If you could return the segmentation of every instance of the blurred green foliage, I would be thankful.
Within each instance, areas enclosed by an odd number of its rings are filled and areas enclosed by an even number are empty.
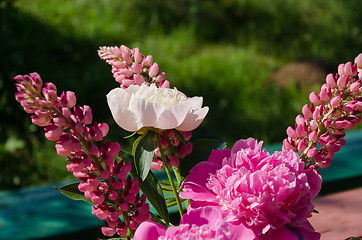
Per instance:
[[[212,1],[182,0],[167,1],[159,0],[10,0],[0,0],[0,163],[0,188],[13,188],[61,180],[70,175],[64,167],[65,162],[55,154],[54,143],[45,142],[42,129],[32,126],[29,117],[14,100],[15,88],[12,78],[16,75],[37,71],[45,82],[53,81],[60,91],[69,90],[75,91],[80,105],[86,104],[92,107],[95,121],[111,124],[110,138],[115,142],[127,134],[113,124],[104,96],[117,85],[112,76],[109,66],[99,59],[97,52],[98,46],[123,44],[132,47],[139,47],[142,53],[153,55],[161,70],[167,72],[170,83],[190,96],[203,96],[205,104],[211,108],[205,121],[194,133],[194,139],[202,137],[225,139],[230,143],[240,138],[253,137],[268,143],[280,142],[285,136],[285,130],[292,122],[309,96],[295,86],[283,90],[269,79],[276,70],[292,60],[304,58],[323,60],[336,67],[338,63],[353,60],[361,50],[362,42],[360,0],[341,1],[307,0],[303,1],[291,0],[216,0]]]

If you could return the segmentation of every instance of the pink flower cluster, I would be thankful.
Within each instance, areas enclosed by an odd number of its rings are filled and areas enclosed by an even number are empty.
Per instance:
[[[314,232],[307,219],[311,214],[314,208],[312,201],[320,191],[321,183],[321,178],[313,166],[305,170],[305,165],[299,158],[298,154],[292,151],[275,152],[272,156],[262,148],[262,143],[251,138],[237,141],[232,149],[213,151],[207,161],[201,162],[193,167],[183,183],[183,190],[180,194],[181,198],[193,200],[191,204],[192,208],[207,206],[212,206],[219,210],[224,220],[229,223],[233,239],[294,239],[299,235],[313,239],[318,239],[319,234]],[[281,238],[275,237],[284,234],[289,237]]]
[[[172,226],[168,228],[155,222],[150,221],[142,223],[136,231],[134,236],[134,240],[174,240],[178,239],[187,240],[227,240],[231,239],[231,235],[229,225],[222,217],[219,211],[212,207],[206,207],[193,210],[191,210],[181,218],[179,226]]]
[[[17,82],[16,100],[21,104],[27,113],[32,113],[32,123],[44,127],[46,138],[51,141],[56,141],[56,149],[59,156],[69,156],[67,168],[77,178],[81,181],[78,186],[79,190],[84,193],[85,197],[94,203],[92,213],[102,220],[106,220],[108,227],[102,227],[103,235],[112,236],[116,233],[122,237],[126,236],[128,229],[135,230],[139,224],[150,219],[149,206],[146,202],[146,195],[139,195],[138,180],[127,176],[131,169],[131,163],[116,159],[120,150],[120,144],[103,140],[107,134],[109,128],[106,123],[92,123],[92,112],[90,106],[76,106],[76,95],[72,92],[63,92],[59,98],[57,94],[57,87],[52,83],[46,83],[44,88],[40,77],[36,72],[24,76],[19,75],[14,78]]]
[[[181,131],[180,133],[183,135],[184,139],[187,143],[186,144],[180,144],[180,140],[176,134],[172,130],[168,130],[161,133],[159,133],[161,142],[162,148],[165,152],[167,164],[168,164],[167,168],[175,167],[175,168],[179,167],[181,158],[183,159],[192,152],[192,143],[188,141],[192,135],[192,131]],[[160,171],[164,170],[164,163],[161,158],[161,154],[158,146],[154,151],[155,155],[151,164],[151,169],[155,171]]]
[[[167,74],[164,72],[159,73],[159,67],[157,63],[153,63],[153,57],[149,55],[145,57],[139,50],[138,48],[130,49],[123,45],[120,47],[101,47],[98,51],[100,58],[104,60],[112,66],[112,72],[114,77],[117,82],[121,84],[121,88],[127,88],[131,85],[142,85],[142,83],[149,83],[147,84],[155,83],[157,87],[168,88],[170,87],[170,83],[166,80]]]
[[[303,115],[297,115],[296,120],[295,127],[288,127],[287,132],[288,137],[283,141],[283,150],[292,150],[300,153],[302,160],[308,163],[314,163],[318,166],[324,168],[329,166],[334,155],[345,143],[344,138],[345,134],[344,130],[353,128],[360,120],[358,114],[362,112],[362,97],[360,96],[362,92],[361,83],[362,71],[362,53],[355,58],[355,63],[348,62],[345,64],[340,64],[338,68],[338,74],[335,75],[331,74],[327,75],[325,84],[323,84],[319,93],[312,92],[309,96],[311,103],[310,105],[306,104],[302,109]]]

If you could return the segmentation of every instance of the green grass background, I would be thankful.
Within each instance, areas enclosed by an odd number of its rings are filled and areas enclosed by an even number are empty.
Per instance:
[[[45,141],[43,130],[32,125],[29,117],[14,99],[15,88],[12,78],[16,75],[37,71],[45,82],[53,81],[60,91],[69,90],[75,91],[80,105],[86,104],[92,107],[95,121],[106,122],[111,126],[110,140],[119,141],[127,134],[114,124],[106,104],[105,95],[118,85],[113,79],[108,65],[98,58],[97,51],[99,46],[109,45],[137,47],[146,55],[151,54],[159,65],[161,71],[165,71],[171,84],[190,96],[202,96],[210,111],[202,125],[194,132],[193,139],[204,137],[226,140],[230,145],[239,138],[254,137],[268,144],[279,142],[286,138],[285,129],[294,122],[295,117],[308,99],[308,94],[293,85],[287,89],[282,89],[270,80],[272,75],[277,69],[296,59],[317,59],[328,63],[336,69],[339,63],[351,61],[362,51],[362,20],[360,0],[303,0],[216,0],[212,1],[182,0],[167,1],[155,0],[0,0],[0,189],[17,188],[63,180],[72,175],[66,171],[64,158],[55,155],[54,143]]]

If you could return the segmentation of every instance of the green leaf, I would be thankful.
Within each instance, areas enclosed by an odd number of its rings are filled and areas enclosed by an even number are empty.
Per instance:
[[[141,190],[146,196],[148,200],[157,212],[161,218],[165,221],[167,226],[169,223],[169,216],[167,208],[162,190],[160,186],[159,185],[158,180],[152,171],[151,172],[150,170],[148,175],[144,181],[140,181],[139,186]],[[130,172],[134,179],[135,178],[139,178],[139,177],[136,170],[134,165],[133,156],[129,154],[125,153],[121,153],[122,157],[127,161],[129,161],[132,165],[131,171]]]
[[[151,213],[152,218],[151,219],[151,220],[160,224],[166,227],[168,227],[168,225],[157,216],[155,214]]]
[[[158,181],[156,177],[151,170],[149,172],[145,180],[139,183],[139,186],[142,191],[146,196],[149,201],[163,220],[165,220],[165,221],[168,226],[169,222],[169,216],[163,193],[161,188],[158,183]]]
[[[69,198],[73,199],[74,200],[82,200],[88,203],[93,204],[93,202],[85,197],[83,193],[78,189],[79,182],[75,182],[61,187],[53,187],[57,190]]]
[[[161,188],[164,193],[173,194],[173,191],[169,180],[165,180],[161,182],[159,182],[159,184]],[[177,190],[179,187],[179,186],[177,182],[174,182],[174,184]]]
[[[186,157],[181,163],[179,168],[180,170],[181,176],[185,178],[189,173],[189,172],[193,166],[202,161],[207,161],[212,150],[221,150],[226,148],[226,142],[224,141],[208,139],[198,139],[200,140],[196,140],[193,144],[193,149],[191,154],[187,156]]]
[[[155,133],[152,131],[148,131],[148,132],[141,136],[141,138],[138,142],[138,143],[134,148],[134,158],[136,170],[138,175],[143,182],[149,173],[151,164],[153,159],[155,146]]]
[[[183,134],[177,130],[176,129],[172,129],[172,130],[178,138],[182,143],[184,145],[186,145],[186,141]]]
[[[174,196],[170,196],[172,197],[167,197],[165,200],[167,207],[169,208],[177,205],[177,204],[176,200]],[[184,199],[180,198],[180,201],[182,202],[186,201]]]

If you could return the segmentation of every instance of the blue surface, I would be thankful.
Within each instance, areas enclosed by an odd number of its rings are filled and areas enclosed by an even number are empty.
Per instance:
[[[0,239],[4,240],[31,239],[47,237],[66,232],[76,232],[84,229],[101,225],[103,223],[97,217],[91,214],[91,205],[81,201],[74,201],[64,196],[51,186],[42,186],[44,187],[28,188],[17,191],[0,191]],[[57,184],[59,187],[63,184]]]

